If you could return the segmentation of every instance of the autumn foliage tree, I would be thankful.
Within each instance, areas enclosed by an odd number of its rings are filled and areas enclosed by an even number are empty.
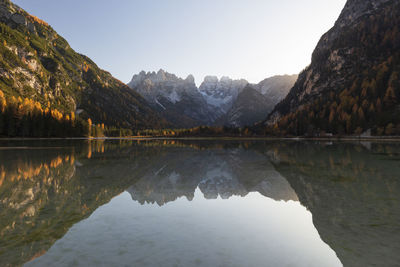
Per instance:
[[[40,103],[31,99],[11,96],[7,99],[2,90],[0,90],[0,136],[17,137],[68,137],[91,136],[93,132],[97,136],[103,136],[104,125],[93,125],[89,118],[87,123],[86,121],[76,117],[74,112],[64,113],[55,108],[51,108],[49,103],[44,106]]]
[[[305,96],[301,99],[297,97],[304,88],[304,84],[292,93],[291,97],[286,99],[279,104],[280,117],[276,124],[270,125],[264,128],[266,134],[300,136],[308,135],[317,136],[323,133],[330,133],[334,135],[359,135],[369,130],[375,135],[400,135],[400,28],[400,3],[395,3],[396,8],[384,7],[374,15],[365,17],[352,27],[340,32],[340,37],[331,43],[329,50],[323,49],[315,50],[311,68],[319,73],[318,93]],[[337,71],[332,66],[329,59],[333,51],[347,51],[340,55],[344,61],[342,72]]]

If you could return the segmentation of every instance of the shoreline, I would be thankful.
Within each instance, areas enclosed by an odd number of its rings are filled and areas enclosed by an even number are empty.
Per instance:
[[[354,137],[350,136],[340,137],[238,137],[221,136],[213,137],[174,137],[140,136],[133,136],[129,137],[93,137],[87,138],[87,137],[49,138],[20,138],[22,137],[14,138],[0,138],[0,141],[26,141],[55,140],[53,141],[62,140],[185,140],[202,141],[200,140],[209,141],[213,140],[230,141],[361,141],[359,142],[371,141],[378,142],[376,141],[393,142],[400,142],[400,136],[384,136],[362,137]]]

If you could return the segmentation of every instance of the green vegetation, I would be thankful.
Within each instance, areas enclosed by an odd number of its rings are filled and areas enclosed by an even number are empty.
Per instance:
[[[7,99],[16,98],[27,98],[53,110],[57,110],[63,114],[71,114],[79,110],[79,119],[86,121],[90,118],[95,125],[104,124],[110,127],[136,130],[150,128],[160,128],[167,125],[166,121],[159,118],[141,96],[136,93],[109,73],[100,69],[95,63],[85,56],[77,53],[71,48],[65,39],[60,36],[45,22],[16,7],[9,1],[1,1],[0,6],[3,12],[9,12],[8,17],[1,13],[0,34],[0,88]],[[17,23],[10,18],[17,13],[22,16],[26,22]],[[40,136],[59,136],[54,133],[45,133]],[[81,131],[70,130],[75,133]],[[58,132],[64,132],[60,128]]]
[[[249,136],[253,136],[255,133],[248,127],[241,128],[225,127],[217,127],[201,126],[193,128],[185,129],[169,129],[153,130],[155,129],[147,130],[141,130],[136,133],[139,136],[164,137],[225,137],[242,136],[244,137]]]
[[[60,36],[45,22],[16,7],[9,1],[0,2],[3,11],[13,15],[18,14],[24,18],[25,22],[18,23],[2,13],[0,28],[0,88],[4,102],[0,116],[0,136],[45,137],[90,136],[101,136],[105,135],[113,137],[138,135],[175,137],[194,136],[248,136],[255,135],[290,136],[359,135],[370,129],[373,135],[400,135],[400,3],[390,3],[375,14],[362,17],[356,25],[340,28],[340,38],[335,38],[328,48],[316,49],[311,66],[304,71],[294,89],[276,108],[282,116],[274,125],[238,129],[223,127],[200,127],[178,130],[164,129],[172,126],[157,115],[144,99],[109,73],[98,68],[95,63],[85,56],[77,53],[71,48],[66,40]],[[304,90],[304,77],[310,70],[318,73],[319,92],[300,98]],[[341,72],[336,71],[331,58],[333,54],[343,59]],[[72,114],[80,114],[73,121]]]

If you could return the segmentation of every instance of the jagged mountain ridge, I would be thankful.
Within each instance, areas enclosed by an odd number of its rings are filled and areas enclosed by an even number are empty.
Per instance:
[[[164,117],[168,120],[174,123],[175,127],[193,127],[201,124],[205,125],[216,119],[216,115],[207,108],[207,104],[195,85],[194,77],[190,75],[185,79],[180,78],[161,69],[157,72],[145,72],[143,71],[136,75],[134,75],[128,86],[140,94]]]
[[[165,118],[178,127],[190,127],[202,125],[228,126],[239,127],[247,125],[251,125],[265,117],[281,99],[285,97],[287,93],[293,85],[297,75],[292,75],[276,76],[266,79],[258,84],[250,84],[245,79],[235,80],[228,77],[223,77],[219,79],[215,76],[206,76],[198,89],[195,84],[194,78],[191,74],[185,79],[180,78],[161,69],[157,72],[144,72],[134,75],[128,86],[143,96]],[[242,94],[247,85],[254,89],[262,97],[247,97],[246,94]],[[243,110],[238,113],[238,109]]]
[[[109,73],[101,69],[87,57],[77,53],[71,48],[66,40],[60,36],[45,22],[31,15],[8,0],[0,0],[0,34],[1,38],[0,49],[0,88],[8,98],[12,96],[32,99],[39,102],[44,106],[50,106],[66,113],[78,111],[82,118],[91,118],[94,123],[104,123],[109,126],[117,126],[127,128],[137,128],[162,127],[168,124],[157,115],[141,96],[131,90],[123,83],[116,79]]]
[[[400,96],[400,84],[399,80],[400,62],[400,35],[399,31],[400,23],[400,1],[388,0],[349,0],[332,29],[322,36],[312,56],[312,63],[300,75],[295,85],[286,98],[277,105],[266,121],[268,132],[276,134],[305,135],[315,135],[324,131],[336,134],[359,134],[371,128],[373,134],[382,135],[400,134],[400,108],[399,104]]]
[[[215,76],[206,76],[203,81],[199,88],[199,90],[204,97],[206,101],[210,106],[214,108],[216,113],[220,116],[226,113],[232,106],[239,94],[249,83],[247,80],[243,79],[237,80],[233,80],[230,78],[225,76],[220,79]]]

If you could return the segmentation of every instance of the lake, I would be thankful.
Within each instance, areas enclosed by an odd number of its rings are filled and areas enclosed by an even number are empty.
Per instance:
[[[400,266],[400,143],[304,141],[142,140],[1,140],[0,145],[0,266],[275,266]]]

